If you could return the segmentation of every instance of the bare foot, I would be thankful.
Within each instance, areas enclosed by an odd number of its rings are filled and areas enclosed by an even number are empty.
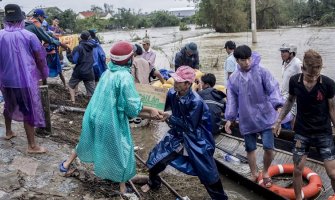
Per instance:
[[[251,178],[250,178],[253,182],[257,182],[260,175],[258,172],[257,174],[251,175]]]
[[[43,147],[39,146],[36,146],[32,148],[30,147],[28,147],[27,152],[27,153],[32,154],[37,154],[46,153],[47,151],[47,149]]]
[[[146,193],[150,190],[150,186],[147,184],[143,185],[141,188],[142,192]]]
[[[127,188],[125,183],[120,183],[120,192],[121,194],[125,194],[127,192]]]
[[[64,177],[71,177],[75,175],[76,174],[74,173],[79,171],[75,168],[70,168],[64,175]]]
[[[12,132],[14,131],[8,131],[10,132],[6,132],[6,136],[4,137],[3,138],[7,140],[9,140],[17,136],[16,133]]]

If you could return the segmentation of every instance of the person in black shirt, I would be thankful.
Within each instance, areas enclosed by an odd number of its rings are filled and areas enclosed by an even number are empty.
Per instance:
[[[303,199],[302,192],[302,173],[310,146],[316,147],[321,157],[324,161],[324,165],[327,173],[330,178],[333,189],[335,192],[335,149],[332,134],[331,122],[335,125],[335,82],[328,77],[320,74],[322,67],[322,58],[315,50],[309,50],[305,52],[302,69],[302,73],[292,76],[289,83],[289,96],[279,115],[278,119],[273,127],[273,131],[276,136],[279,136],[281,122],[291,109],[295,101],[297,102],[297,114],[294,128],[295,134],[294,138],[293,159],[294,164],[293,183],[296,199],[299,200]]]

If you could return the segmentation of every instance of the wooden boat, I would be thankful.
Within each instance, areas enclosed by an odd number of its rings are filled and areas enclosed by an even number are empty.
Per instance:
[[[227,134],[221,134],[215,137],[216,145],[216,150],[214,156],[217,163],[218,168],[222,173],[258,194],[262,196],[266,199],[287,199],[249,179],[250,177],[250,170],[246,158],[246,154],[244,146],[244,141],[242,138]],[[314,159],[308,158],[308,162],[306,162],[306,167],[311,169],[318,174],[322,181],[323,186],[320,192],[311,199],[323,200],[334,194],[332,189],[330,180],[327,175],[322,162],[318,161]],[[288,163],[293,163],[292,158],[292,154],[288,151],[281,150],[276,148],[274,158],[272,165],[276,165]],[[283,176],[279,177],[277,176],[272,178],[274,184],[282,186],[283,188],[288,187],[292,187],[292,175],[288,175],[284,177]],[[261,170],[263,163],[263,149],[261,144],[257,144],[257,148],[256,152],[258,169]],[[228,153],[238,159],[242,162],[230,162],[223,158]]]
[[[288,152],[292,152],[293,146],[294,131],[282,129],[280,134],[279,137],[275,137],[275,141],[274,142],[275,148]],[[312,147],[311,146],[310,151],[308,157],[315,160],[322,161],[320,157],[317,152],[316,148]],[[243,138],[239,131],[238,124],[236,124],[232,129],[232,133],[231,135],[238,138]],[[262,142],[260,136],[257,141],[260,145]],[[222,127],[221,130],[222,133],[225,133],[224,127]],[[333,137],[334,143],[335,141],[335,137]],[[223,124],[225,124],[225,121],[223,121]]]

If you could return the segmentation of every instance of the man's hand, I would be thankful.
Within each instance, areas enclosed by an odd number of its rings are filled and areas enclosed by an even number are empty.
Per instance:
[[[280,134],[281,128],[281,123],[279,121],[275,121],[277,122],[272,126],[272,131],[273,133],[277,138]]]
[[[163,117],[164,116],[159,113],[161,112],[156,109],[152,109],[150,112],[150,117],[153,119],[157,120],[161,120]]]
[[[166,112],[160,111],[159,112],[161,116],[162,114],[163,118],[162,117],[161,121],[166,121],[170,116],[170,114]]]
[[[226,133],[231,134],[232,134],[232,132],[230,128],[232,124],[232,122],[228,120],[225,125],[225,129]]]
[[[272,130],[273,134],[277,137],[280,135],[281,127],[281,120],[277,120],[273,126],[272,125]],[[277,111],[279,115],[279,117],[282,110],[282,109],[281,107],[277,109]]]

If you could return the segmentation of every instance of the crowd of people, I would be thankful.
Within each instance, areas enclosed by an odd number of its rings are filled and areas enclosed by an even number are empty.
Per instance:
[[[149,169],[149,181],[141,188],[143,192],[159,189],[162,182],[159,175],[168,164],[189,175],[197,176],[212,199],[229,199],[223,188],[213,156],[215,149],[214,135],[220,132],[223,125],[222,119],[227,120],[223,128],[228,134],[232,132],[231,127],[238,121],[240,131],[244,138],[246,152],[251,174],[250,180],[256,181],[262,175],[264,187],[272,187],[272,181],[268,171],[273,159],[274,137],[279,135],[281,128],[295,130],[293,158],[295,168],[293,182],[296,198],[301,200],[302,172],[310,146],[315,146],[319,152],[334,190],[335,188],[335,149],[332,137],[331,123],[335,124],[335,82],[321,73],[322,67],[322,59],[319,53],[313,50],[306,51],[302,62],[296,57],[297,47],[291,44],[283,44],[279,49],[282,60],[282,82],[281,87],[270,71],[261,65],[261,59],[259,54],[246,45],[237,46],[234,41],[227,41],[224,46],[228,55],[224,65],[226,91],[215,90],[216,76],[210,72],[197,79],[195,70],[200,68],[198,48],[194,42],[187,43],[175,56],[175,71],[169,75],[174,79],[174,87],[167,92],[165,111],[143,106],[140,96],[135,87],[135,83],[148,84],[155,78],[165,84],[165,78],[155,66],[156,53],[150,48],[150,38],[144,38],[140,44],[132,44],[126,41],[115,42],[110,49],[110,61],[106,62],[106,56],[94,29],[82,31],[79,44],[72,51],[67,45],[60,42],[59,38],[64,32],[59,26],[59,19],[55,16],[50,27],[45,23],[46,15],[42,9],[37,9],[28,20],[17,4],[8,4],[5,8],[5,27],[0,32],[0,44],[8,48],[0,51],[0,88],[5,100],[4,113],[7,140],[16,136],[11,127],[12,120],[23,122],[28,142],[27,153],[46,153],[47,149],[36,144],[34,127],[45,127],[45,121],[39,91],[39,83],[47,84],[47,77],[60,77],[64,86],[69,88],[70,102],[75,103],[75,94],[79,83],[83,82],[86,89],[86,94],[90,100],[84,115],[79,142],[70,156],[59,165],[60,172],[69,173],[72,163],[77,157],[84,162],[94,163],[95,176],[120,183],[120,193],[126,193],[127,189],[125,183],[136,175],[134,148],[128,119],[138,116],[168,123],[170,129],[151,151],[146,164]],[[67,84],[62,73],[62,55],[58,48],[65,49],[67,59],[75,65],[71,77]],[[259,135],[262,139],[264,154],[262,172],[257,171],[256,150],[256,142]],[[198,86],[194,89],[192,85],[196,82]]]

